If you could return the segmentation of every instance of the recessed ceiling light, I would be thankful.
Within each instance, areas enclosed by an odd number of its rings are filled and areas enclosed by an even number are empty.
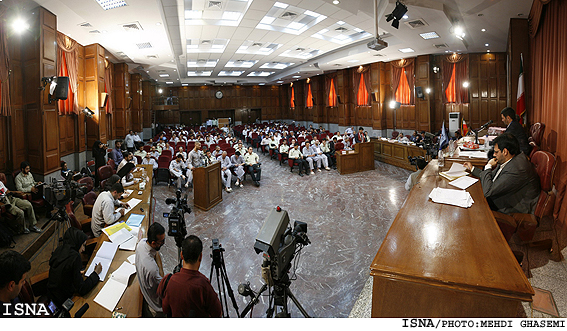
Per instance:
[[[108,56],[105,56],[106,59],[108,59]]]
[[[188,86],[188,84],[184,83],[183,82],[182,86]]]
[[[339,25],[343,25],[346,23],[343,21],[338,21],[337,24]]]
[[[105,10],[108,10],[124,6],[127,6],[127,3],[125,1],[121,0],[96,0],[99,5]]]
[[[169,74],[160,74],[159,77],[169,77]]]
[[[263,24],[271,24],[275,19],[275,17],[265,16],[261,21],[260,23]]]
[[[430,39],[434,39],[439,38],[439,35],[435,32],[429,32],[425,33],[421,33],[420,36],[424,39],[426,40]]]
[[[481,29],[482,32],[486,32],[486,29],[482,28],[484,29]]]
[[[318,17],[321,15],[317,13],[309,10],[307,10],[303,13],[306,15],[308,15],[314,17]]]
[[[186,10],[185,13],[185,19],[199,19],[202,17],[203,11],[195,10]]]
[[[173,82],[167,81],[166,84],[173,84]]]
[[[265,83],[259,83],[258,85],[263,86],[261,85],[265,85]]]
[[[359,62],[359,60],[353,59],[354,60],[349,60],[346,62],[352,63]]]
[[[485,46],[488,47],[490,45],[487,43],[485,43]]]
[[[226,11],[225,11],[222,16],[222,19],[225,20],[231,20],[235,21],[239,19],[241,14],[240,12]]]
[[[341,2],[339,0],[333,0],[333,4],[337,5]]]
[[[102,30],[102,33],[108,33],[108,31],[106,30]]]
[[[301,78],[301,76],[292,76],[292,78]]]
[[[277,2],[273,5],[276,7],[284,9],[288,7],[288,5],[280,2]]]
[[[299,30],[305,26],[305,24],[297,22],[293,22],[288,25],[287,26],[287,27],[295,30]]]
[[[487,50],[487,53],[490,53],[490,50]]]
[[[280,81],[282,80],[278,81],[276,82],[278,83],[283,83],[285,81]]]
[[[162,23],[161,22],[157,22],[156,25],[157,26],[161,26]]]
[[[463,88],[464,86],[466,88],[470,86],[468,85],[470,85],[468,81],[464,81],[466,82],[463,82],[462,86],[463,84]]]
[[[400,52],[405,53],[416,52],[411,48],[402,48],[404,49],[399,49]]]

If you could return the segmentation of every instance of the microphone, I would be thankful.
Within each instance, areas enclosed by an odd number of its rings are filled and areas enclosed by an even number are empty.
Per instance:
[[[81,318],[89,308],[89,304],[87,303],[85,303],[76,313],[74,316],[74,318]]]
[[[493,123],[493,121],[491,120],[481,126],[477,131],[480,131],[486,128],[487,127],[489,127],[487,126]]]

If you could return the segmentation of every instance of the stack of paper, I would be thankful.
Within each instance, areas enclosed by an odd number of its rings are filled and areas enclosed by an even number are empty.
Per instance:
[[[131,238],[135,236],[131,233],[132,229],[124,222],[120,222],[113,225],[109,227],[103,229],[103,232],[108,236],[110,241],[119,245],[131,239]]]
[[[466,151],[460,150],[459,155],[461,157],[478,158],[482,158],[486,159],[487,157],[487,152],[485,151]]]
[[[131,213],[126,223],[128,226],[139,227],[141,224],[145,216],[146,215],[143,215]]]
[[[466,191],[457,190],[440,188],[437,187],[432,190],[429,196],[433,202],[457,206],[465,208],[471,207],[474,202],[470,194]]]
[[[463,165],[459,163],[453,162],[451,168],[447,171],[438,173],[443,177],[446,178],[451,181],[463,176],[467,175],[466,169]]]
[[[464,190],[466,189],[478,181],[478,179],[467,176],[464,176],[450,182],[449,184],[457,187]]]
[[[94,267],[100,262],[102,266],[102,271],[99,275],[100,281],[104,281],[105,278],[118,247],[118,244],[109,242],[103,242],[96,255],[85,273],[86,276],[88,276],[94,271]]]
[[[106,309],[112,312],[115,308],[128,285],[129,277],[136,272],[135,266],[125,261],[113,274],[95,298],[94,301]]]

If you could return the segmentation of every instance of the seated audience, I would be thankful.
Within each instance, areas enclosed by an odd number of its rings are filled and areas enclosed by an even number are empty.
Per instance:
[[[182,267],[180,271],[172,275],[170,274],[163,279],[160,283],[157,290],[158,294],[162,299],[162,305],[163,313],[170,317],[222,317],[222,307],[218,297],[209,280],[198,271],[202,260],[202,252],[203,246],[201,240],[192,234],[183,240],[181,253],[182,263]]]
[[[138,156],[143,159],[144,159],[147,153],[144,149],[144,145],[140,145],[134,154],[134,156]]]
[[[313,140],[314,143],[311,147],[312,153],[316,154],[314,158],[317,162],[318,166],[318,171],[321,171],[321,162],[325,169],[327,170],[331,170],[328,166],[328,160],[327,155],[325,155],[319,145],[319,141],[317,140]]]
[[[259,187],[260,186],[261,170],[259,162],[259,158],[257,154],[255,153],[254,152],[252,147],[248,147],[248,152],[244,157],[244,161],[245,163],[248,167],[252,179],[257,187]]]
[[[237,180],[235,184],[236,186],[243,187],[243,177],[245,173],[243,167],[245,163],[244,164],[244,159],[240,152],[237,150],[234,155],[231,156],[231,158],[232,168],[235,173],[237,177]]]
[[[175,178],[177,188],[180,189],[183,187],[188,187],[188,183],[192,181],[192,173],[190,170],[186,169],[186,165],[181,154],[177,154],[175,159],[170,162],[169,169],[171,176]]]
[[[228,193],[232,192],[231,185],[232,175],[230,169],[232,165],[232,163],[230,159],[227,155],[227,151],[223,151],[221,155],[222,156],[219,156],[218,160],[221,164],[221,179],[225,188]]]
[[[85,249],[85,243],[87,239],[87,235],[82,231],[73,227],[68,228],[63,237],[63,244],[53,252],[49,261],[49,276],[47,285],[47,289],[50,297],[59,308],[67,299],[71,298],[76,294],[83,296],[92,290],[99,282],[99,275],[102,271],[102,265],[99,263],[95,266],[94,271],[84,279],[81,271],[83,268],[81,254]]]
[[[303,177],[303,173],[301,172],[305,171],[305,174],[309,175],[309,167],[308,169],[309,164],[304,158],[304,156],[299,149],[299,145],[295,144],[292,149],[290,149],[288,153],[288,157],[289,159],[293,159],[294,165],[298,165],[299,171],[299,176]]]
[[[152,169],[154,170],[158,168],[158,163],[157,165],[156,159],[151,156],[151,153],[147,153],[142,161],[142,165],[146,165],[148,164],[152,165]]]
[[[314,167],[313,162],[316,161],[318,162],[318,165],[320,168],[321,162],[319,159],[316,159],[316,154],[312,151],[310,143],[306,141],[302,151],[303,156],[308,163],[309,164],[310,174],[314,174]]]
[[[92,212],[91,229],[95,237],[99,237],[101,235],[103,227],[116,223],[120,217],[122,217],[125,213],[125,209],[123,209],[128,207],[128,204],[117,201],[124,191],[123,187],[121,183],[116,183],[111,187],[110,191],[101,192],[98,196],[93,206]],[[115,212],[115,207],[124,207],[119,209]]]
[[[119,172],[127,163],[131,163],[135,165],[137,164],[137,159],[135,158],[134,157],[132,153],[128,152],[124,152],[124,157],[120,164],[118,164],[116,171]]]
[[[23,199],[24,193],[20,191],[9,191],[1,180],[0,183],[0,204],[4,204],[8,213],[15,216],[15,224],[10,224],[15,230],[16,234],[27,234],[31,231],[38,233],[42,232],[42,230],[36,226],[37,222],[33,207],[28,200]]]
[[[26,194],[30,194],[34,199],[38,199],[43,197],[43,191],[41,186],[42,182],[36,182],[31,171],[31,166],[27,161],[23,161],[20,165],[20,172],[15,178],[15,182],[16,190],[22,192]]]

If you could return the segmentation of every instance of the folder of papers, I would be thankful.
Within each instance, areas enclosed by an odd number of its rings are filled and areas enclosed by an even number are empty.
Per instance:
[[[136,272],[136,267],[128,262],[123,262],[123,264],[112,274],[110,278],[95,298],[94,301],[106,309],[112,312],[115,308],[127,287],[130,276]]]
[[[467,171],[466,173],[466,169],[462,164],[455,162],[453,162],[451,167],[448,171],[442,172],[440,172],[439,175],[451,181],[452,181],[460,177],[468,175]]]
[[[132,213],[126,222],[127,225],[130,226],[139,227],[141,224],[145,216],[145,215],[136,214]]]
[[[449,184],[453,186],[457,187],[464,190],[466,189],[478,181],[478,179],[467,176],[464,176],[450,182]]]
[[[102,266],[102,270],[99,276],[100,281],[104,281],[118,247],[118,244],[110,242],[103,242],[92,262],[89,267],[85,273],[86,276],[88,276],[94,271],[94,267],[100,262]]]
[[[429,196],[433,202],[438,203],[452,205],[460,207],[467,208],[471,207],[474,202],[469,192],[460,190],[448,189],[441,188],[437,187],[432,190]]]

